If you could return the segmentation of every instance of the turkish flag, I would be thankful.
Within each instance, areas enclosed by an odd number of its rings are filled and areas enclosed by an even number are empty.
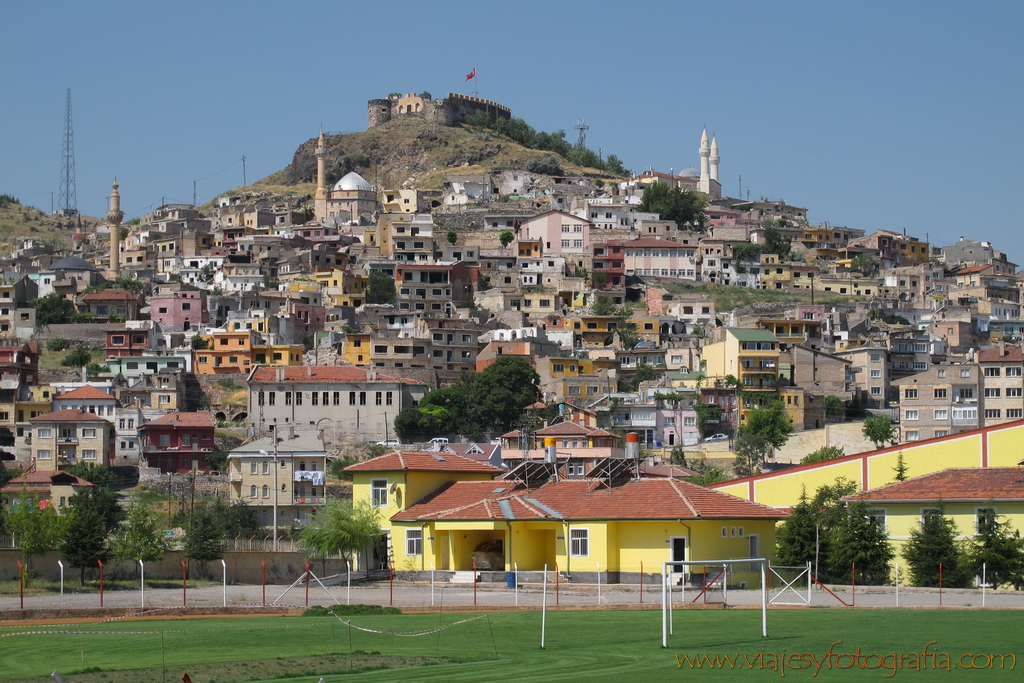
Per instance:
[[[476,67],[474,67],[474,68],[466,77],[467,81],[472,79],[476,77],[477,71]]]

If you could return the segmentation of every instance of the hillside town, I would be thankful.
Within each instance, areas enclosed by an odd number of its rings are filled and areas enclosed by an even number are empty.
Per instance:
[[[12,476],[2,492],[13,501],[29,488],[60,511],[92,483],[67,471],[91,463],[152,483],[208,476],[231,502],[252,506],[274,540],[294,537],[335,496],[382,508],[381,537],[357,555],[362,568],[509,570],[513,560],[535,570],[548,561],[623,582],[638,574],[612,526],[664,518],[701,518],[683,541],[651,540],[675,560],[762,556],[775,546],[776,527],[799,502],[800,490],[779,477],[851,463],[863,497],[891,482],[889,458],[908,463],[909,479],[953,467],[1012,467],[1019,457],[986,444],[984,455],[934,456],[960,435],[992,435],[1024,425],[1022,274],[999,247],[974,234],[943,245],[904,231],[814,223],[814,208],[781,200],[731,197],[723,184],[728,142],[694,131],[691,169],[569,175],[536,164],[446,176],[442,189],[418,189],[414,181],[382,186],[356,172],[332,173],[327,158],[333,139],[321,131],[311,144],[316,164],[313,194],[280,194],[249,188],[221,195],[207,207],[171,203],[125,223],[118,183],[113,182],[106,221],[93,232],[75,233],[66,251],[30,237],[0,261],[0,459]],[[369,101],[369,128],[408,118],[451,127],[480,110],[511,116],[501,105],[454,95],[443,101],[407,95]],[[455,405],[483,406],[490,390],[514,397],[486,420]],[[465,520],[486,520],[459,538],[439,530]],[[886,474],[870,474],[866,457],[886,457]],[[515,547],[498,519],[523,526]],[[835,478],[807,474],[806,494]],[[569,519],[600,519],[600,524],[568,529]],[[587,495],[604,486],[610,498],[599,505]],[[939,495],[955,502],[955,478]],[[671,510],[651,512],[652,500]]]

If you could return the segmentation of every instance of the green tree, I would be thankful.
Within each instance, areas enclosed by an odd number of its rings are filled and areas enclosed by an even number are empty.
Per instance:
[[[708,486],[715,483],[726,481],[729,477],[727,471],[717,465],[700,463],[701,464],[694,464],[691,468],[698,474],[687,479],[689,482],[700,486]]]
[[[891,420],[887,415],[881,414],[872,414],[865,419],[862,430],[863,436],[874,444],[876,449],[880,449],[889,443],[897,440],[897,428],[892,424]]]
[[[994,507],[990,507],[979,513],[976,536],[969,543],[964,557],[965,569],[969,575],[982,577],[984,566],[984,576],[987,583],[995,587],[1008,584],[1019,591],[1024,583],[1024,541],[1017,530],[1013,529],[1008,522],[1000,521],[1000,516],[996,514]]]
[[[608,277],[607,273],[600,271],[595,271],[590,274],[590,280],[591,286],[597,289],[601,289],[605,287],[608,281]]]
[[[394,304],[396,299],[396,292],[394,279],[388,273],[374,269],[369,275],[366,293],[366,302],[372,304]]]
[[[804,566],[808,562],[816,562],[818,546],[820,536],[818,512],[812,507],[805,488],[802,492],[798,503],[792,509],[788,518],[778,529],[776,535],[776,556],[778,564],[791,567]]]
[[[791,254],[791,240],[787,237],[783,236],[773,223],[767,223],[764,229],[764,237],[765,241],[761,248],[763,253],[778,255],[780,261],[789,261]]]
[[[687,460],[684,447],[681,445],[676,445],[671,449],[670,456],[670,463],[684,467],[688,467]]]
[[[497,429],[506,431],[512,428],[527,406],[539,400],[538,390],[539,376],[526,360],[520,357],[503,356],[482,371],[470,376],[468,380],[469,386],[468,405],[472,406],[477,422],[485,431]]]
[[[134,562],[140,560],[144,562],[153,562],[161,560],[171,547],[171,542],[162,532],[159,521],[154,513],[137,499],[130,503],[125,521],[119,528],[110,545],[115,560]]]
[[[651,365],[640,362],[638,365],[635,374],[634,379],[638,387],[643,382],[654,380],[657,376],[656,369]]]
[[[824,446],[800,459],[802,464],[806,464],[825,461],[845,456],[845,452],[843,447],[831,446]]]
[[[70,502],[70,509],[65,515],[66,519],[60,546],[61,555],[71,567],[79,569],[81,585],[85,585],[85,569],[97,567],[98,561],[108,561],[111,555],[108,543],[108,538],[110,531],[105,515],[107,507],[99,488],[89,488],[71,497]]]
[[[905,462],[904,457],[902,452],[899,452],[896,464],[893,469],[895,477],[895,481],[905,481],[908,477],[908,467]]]
[[[68,348],[69,344],[68,340],[61,338],[55,338],[49,340],[46,345],[46,349],[50,351],[62,351]]]
[[[67,473],[89,482],[99,487],[108,487],[115,477],[114,471],[109,467],[105,465],[89,462],[80,461],[64,470]]]
[[[734,449],[736,456],[733,465],[733,471],[736,476],[743,477],[759,474],[761,465],[773,456],[774,449],[767,435],[741,429],[736,439]]]
[[[211,264],[207,263],[201,268],[199,273],[198,278],[201,282],[208,283],[213,281],[214,274],[214,270]]]
[[[532,159],[526,163],[526,170],[531,173],[552,176],[563,176],[565,175],[557,157],[554,155],[550,155],[541,160]]]
[[[225,535],[232,538],[241,537],[250,537],[262,532],[265,528],[260,518],[260,512],[256,507],[241,501],[228,505],[219,497],[213,505],[213,513],[223,521]]]
[[[192,350],[206,350],[211,347],[211,343],[205,338],[198,334],[192,336],[191,340]]]
[[[133,293],[137,294],[143,290],[146,284],[143,281],[133,278],[122,278],[118,284],[119,287]]]
[[[515,240],[515,236],[513,232],[508,230],[500,232],[498,238],[502,248],[506,248],[509,244]]]
[[[923,516],[923,522],[915,529],[911,531],[911,536],[902,549],[902,555],[908,564],[910,581],[914,586],[927,587],[939,587],[940,564],[942,565],[943,585],[947,587],[960,587],[968,585],[968,573],[963,570],[963,547],[956,541],[957,529],[954,521],[945,516],[944,506],[939,502],[934,510],[926,510]]]
[[[696,413],[696,424],[699,434],[703,437],[707,423],[720,420],[722,412],[720,407],[716,405],[706,403],[698,398],[694,403],[693,407]]]
[[[834,395],[827,395],[824,400],[824,408],[826,417],[838,418],[843,416],[845,408],[842,399]]]
[[[707,198],[703,194],[677,188],[670,189],[665,183],[651,183],[645,189],[638,210],[644,212],[651,212],[658,213],[662,220],[670,220],[675,222],[681,230],[686,224],[703,227],[706,221],[705,209],[707,205]]]
[[[869,254],[860,254],[851,259],[850,266],[851,270],[859,272],[866,276],[871,276],[877,273],[879,261]]]
[[[615,308],[611,295],[601,292],[595,296],[591,309],[592,314],[596,316],[609,316],[615,314]]]
[[[454,231],[448,231],[446,237],[447,241],[454,246],[458,241],[458,233]]]
[[[65,367],[82,367],[88,365],[91,361],[91,353],[88,349],[81,347],[76,347],[68,352],[61,361],[61,365]]]
[[[53,292],[43,297],[34,299],[29,302],[28,307],[36,309],[36,325],[40,326],[70,323],[76,311],[74,303],[70,300],[66,299],[58,292]]]
[[[637,332],[637,324],[631,320],[633,313],[633,309],[627,306],[623,306],[615,311],[617,319],[615,330],[618,335],[623,349],[633,349],[641,340]]]
[[[24,487],[18,497],[11,500],[5,518],[5,526],[21,550],[26,564],[30,564],[32,557],[40,555],[58,546],[63,536],[64,519],[58,515],[54,504],[42,501],[35,493],[30,493]]]
[[[791,420],[786,413],[785,404],[779,399],[770,404],[753,408],[748,414],[746,420],[739,430],[740,434],[746,433],[759,435],[763,437],[771,447],[771,451],[767,456],[771,457],[774,451],[783,447],[795,430]]]
[[[833,576],[838,577],[844,574],[848,576],[851,569],[855,564],[855,574],[858,583],[870,585],[883,585],[889,581],[889,566],[894,556],[884,528],[870,515],[866,503],[858,501],[848,505],[839,525],[834,531],[834,536],[829,559]]]
[[[225,549],[224,538],[225,531],[222,519],[217,516],[211,506],[199,505],[192,508],[189,520],[185,528],[185,537],[183,545],[184,555],[191,561],[203,563],[221,558]]]
[[[351,561],[354,554],[366,548],[374,538],[380,535],[380,514],[379,509],[371,507],[368,501],[361,501],[355,504],[347,500],[330,500],[320,510],[310,524],[302,528],[299,535],[299,548],[313,559],[324,559],[330,555],[339,554],[347,561]]]

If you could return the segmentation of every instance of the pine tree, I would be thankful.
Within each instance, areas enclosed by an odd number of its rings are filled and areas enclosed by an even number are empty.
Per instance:
[[[947,587],[961,587],[969,584],[967,572],[963,571],[963,548],[956,541],[957,529],[954,522],[944,516],[944,508],[940,503],[935,511],[927,512],[920,526],[911,532],[911,537],[902,549],[902,555],[909,565],[909,574],[911,582],[914,586],[929,587],[939,587],[940,562],[942,566],[942,584]]]
[[[967,549],[965,560],[965,570],[980,578],[984,570],[985,579],[988,584],[997,587],[1001,585],[1010,584],[1019,590],[1024,583],[1024,541],[1019,532],[1011,528],[1009,523],[1000,521],[993,508],[987,508],[987,514],[979,515],[977,534]]]
[[[901,482],[907,479],[908,468],[905,462],[904,457],[902,452],[899,452],[896,464],[893,470],[895,474],[895,481]]]
[[[102,512],[95,506],[80,499],[77,506],[75,502],[82,494],[71,497],[72,508],[68,514],[67,526],[60,547],[61,554],[71,567],[80,569],[80,584],[85,586],[85,569],[97,567],[97,561],[107,561],[110,556],[107,540],[107,530]]]
[[[858,583],[870,585],[882,585],[888,582],[890,563],[894,557],[894,553],[889,543],[885,530],[870,517],[866,503],[859,501],[848,505],[833,538],[833,543],[829,560],[834,576],[850,575],[851,569],[855,569],[855,576]]]
[[[222,558],[225,548],[223,539],[224,533],[223,524],[207,506],[200,506],[193,509],[186,531],[183,547],[184,554],[190,561],[205,562]]]
[[[785,566],[803,566],[808,562],[815,562],[819,531],[817,515],[806,495],[806,488],[801,494],[799,502],[793,509],[785,522],[778,530],[776,536],[776,556],[779,564]]]

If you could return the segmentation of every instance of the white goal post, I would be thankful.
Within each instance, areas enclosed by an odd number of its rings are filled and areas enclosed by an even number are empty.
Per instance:
[[[761,585],[762,635],[767,638],[767,607],[768,603],[767,584],[767,571],[768,561],[764,558],[748,558],[744,559],[712,560],[662,561],[662,647],[667,649],[672,617],[672,590],[670,584],[673,567],[702,566],[719,567],[727,567],[731,565],[760,565]],[[685,584],[685,570],[683,574]]]

